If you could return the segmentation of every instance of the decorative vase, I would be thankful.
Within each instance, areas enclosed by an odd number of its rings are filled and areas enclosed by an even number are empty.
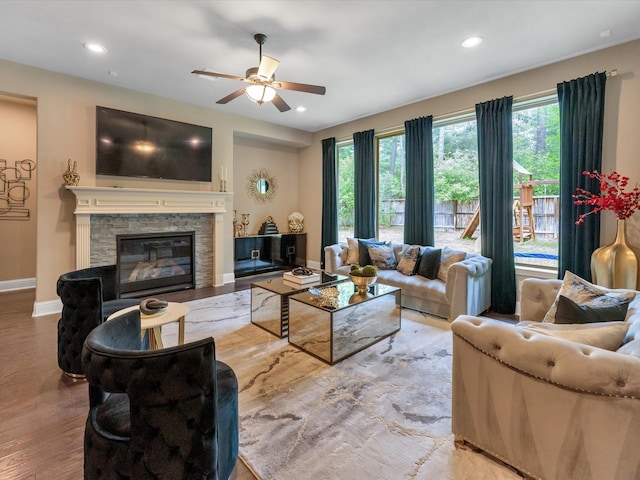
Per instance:
[[[616,236],[615,240],[612,244],[598,248],[593,253],[591,257],[591,268],[592,280],[595,284],[603,286],[607,288],[620,288],[636,290],[639,288],[638,281],[640,277],[639,266],[640,268],[640,250],[629,245],[627,241],[626,228],[626,221],[623,219],[618,219]]]
[[[289,220],[289,224],[290,232],[293,233],[300,233],[304,230],[304,225],[302,220]]]

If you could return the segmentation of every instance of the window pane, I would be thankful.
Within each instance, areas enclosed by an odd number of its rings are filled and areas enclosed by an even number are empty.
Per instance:
[[[514,247],[516,264],[541,266],[557,268],[559,199],[559,106],[557,102],[551,104],[513,112],[514,176]]]
[[[479,250],[481,246],[475,244],[479,234],[479,187],[476,121],[472,120],[438,127],[433,129],[435,192],[435,244],[439,247],[447,246],[451,248],[470,252]]]
[[[405,134],[400,134],[378,138],[378,239],[398,243],[403,243],[404,235],[404,218],[406,191],[405,162]]]
[[[338,145],[337,149],[338,165],[338,241],[346,243],[348,237],[354,237],[354,152],[353,143]]]

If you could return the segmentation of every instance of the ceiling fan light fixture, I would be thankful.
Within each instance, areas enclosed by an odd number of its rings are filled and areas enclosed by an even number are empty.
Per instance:
[[[250,99],[255,102],[261,104],[265,102],[271,102],[275,97],[276,93],[275,89],[267,85],[251,85],[245,88],[245,92]]]
[[[262,54],[260,64],[258,70],[256,74],[262,80],[267,82],[273,79],[274,74],[280,62],[273,58]]]

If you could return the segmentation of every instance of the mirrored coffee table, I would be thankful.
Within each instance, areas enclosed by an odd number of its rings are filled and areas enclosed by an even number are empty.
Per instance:
[[[251,285],[251,322],[277,336],[281,338],[288,336],[289,322],[289,304],[288,299],[291,295],[308,290],[310,288],[328,285],[347,280],[345,276],[330,274],[318,270],[314,272],[320,273],[320,278],[317,282],[297,285],[281,278],[270,279],[256,282]]]
[[[289,296],[289,343],[330,364],[334,364],[355,353],[362,350],[399,331],[401,327],[401,290],[396,287],[380,284],[371,285],[367,294],[358,294],[355,285],[349,281],[334,284],[332,290],[314,289]]]

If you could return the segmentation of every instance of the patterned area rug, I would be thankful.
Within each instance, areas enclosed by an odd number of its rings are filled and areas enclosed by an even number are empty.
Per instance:
[[[463,479],[511,480],[521,478],[507,467],[471,450],[455,449],[451,432],[451,333],[448,321],[403,308],[401,331],[333,366],[329,366],[250,323],[250,291],[244,291],[190,302],[186,321],[186,342],[211,335],[215,338],[217,358],[229,364],[239,378],[240,450],[242,459],[259,478],[266,480],[330,479],[334,480]],[[175,345],[178,330],[173,323],[162,328],[165,346]]]

